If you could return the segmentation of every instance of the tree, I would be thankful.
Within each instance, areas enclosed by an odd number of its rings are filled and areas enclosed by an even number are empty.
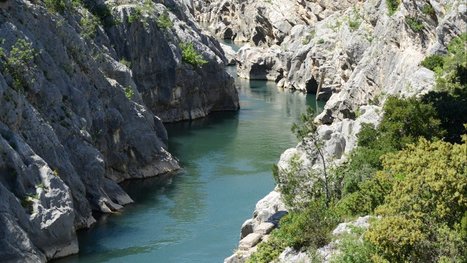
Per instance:
[[[420,139],[418,143],[409,145],[406,149],[395,153],[387,154],[383,159],[383,170],[378,172],[376,176],[379,180],[390,184],[392,189],[386,196],[384,204],[376,209],[376,214],[383,217],[371,227],[366,236],[378,249],[383,256],[392,262],[408,261],[413,262],[436,262],[445,258],[461,261],[465,259],[467,245],[461,234],[461,226],[464,214],[467,209],[467,146],[465,135],[463,144],[452,144],[441,141],[430,142],[425,139]]]
[[[313,144],[321,160],[323,168],[323,185],[325,193],[326,206],[329,207],[330,199],[329,178],[327,172],[326,161],[323,150],[323,143],[319,136],[317,132],[317,126],[313,119],[315,116],[314,108],[308,107],[306,113],[301,115],[301,122],[292,124],[292,132],[294,132],[299,140],[302,140],[306,138],[309,138]]]

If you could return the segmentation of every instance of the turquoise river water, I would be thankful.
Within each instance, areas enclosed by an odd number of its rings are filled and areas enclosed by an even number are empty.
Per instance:
[[[267,194],[274,186],[271,170],[272,165],[277,162],[282,152],[288,148],[296,145],[297,141],[290,130],[292,123],[297,121],[301,113],[305,112],[306,105],[315,105],[314,96],[277,89],[274,83],[262,81],[251,81],[237,80],[241,106],[241,111],[234,113],[216,113],[206,118],[199,120],[166,125],[169,135],[169,150],[181,163],[184,170],[172,177],[130,181],[123,184],[124,188],[134,200],[134,204],[129,205],[119,214],[101,217],[96,225],[90,229],[79,232],[80,254],[56,262],[96,263],[100,262],[218,263],[231,254],[238,243],[240,227],[245,220],[251,217],[256,202]]]

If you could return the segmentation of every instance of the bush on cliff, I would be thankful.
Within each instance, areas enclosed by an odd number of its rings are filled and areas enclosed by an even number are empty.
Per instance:
[[[390,17],[391,16],[397,11],[399,4],[400,6],[401,1],[402,0],[386,0],[386,5],[388,9]]]
[[[309,203],[304,210],[291,212],[281,219],[279,228],[273,231],[268,241],[260,244],[257,251],[247,262],[252,263],[267,263],[276,259],[285,248],[290,247],[297,249],[305,248],[312,249],[316,249],[325,245],[331,241],[331,232],[341,220],[335,211],[326,207],[325,200],[321,199]]]
[[[0,49],[0,71],[5,74],[11,76],[12,82],[10,84],[15,90],[19,91],[23,91],[35,82],[34,75],[34,70],[36,69],[36,65],[34,64],[34,60],[39,53],[33,48],[33,44],[27,40],[20,37],[11,47],[8,52],[1,48]],[[0,40],[0,44],[3,44],[4,40]]]
[[[193,43],[186,42],[182,42],[181,44],[180,42],[180,48],[182,52],[182,58],[184,62],[190,64],[194,66],[201,66],[209,62],[208,61],[204,60],[201,54],[199,54],[197,50],[194,47]]]

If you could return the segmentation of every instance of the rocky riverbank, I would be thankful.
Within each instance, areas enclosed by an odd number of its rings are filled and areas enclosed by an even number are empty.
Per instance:
[[[276,81],[279,87],[296,89],[318,94],[322,98],[329,98],[323,112],[314,120],[320,124],[317,132],[323,144],[323,151],[328,162],[337,165],[346,160],[347,156],[356,145],[356,138],[362,123],[378,124],[382,115],[381,107],[388,96],[410,97],[424,94],[434,89],[435,73],[419,64],[428,55],[446,53],[447,44],[455,37],[466,32],[467,6],[461,1],[431,1],[425,2],[403,1],[393,15],[383,0],[369,0],[365,1],[350,1],[334,6],[332,1],[276,1],[267,1],[260,3],[249,1],[213,1],[198,5],[198,20],[212,23],[211,29],[220,36],[250,43],[237,52],[239,76],[254,79],[266,79]],[[296,147],[284,152],[278,165],[280,169],[287,167],[290,159],[298,154],[302,164],[301,171],[321,169],[316,150],[311,140],[304,140]],[[256,248],[257,240],[268,239],[256,236],[248,250],[241,248],[225,262],[244,262]],[[304,256],[291,251],[285,251],[281,262],[303,262]],[[245,16],[253,18],[254,27],[245,30],[244,22],[235,18]],[[284,16],[297,18],[279,26],[276,19]],[[283,205],[279,198],[275,198],[276,202],[269,205]],[[247,15],[255,10],[257,16]],[[288,29],[280,31],[281,27]]]
[[[226,59],[218,42],[200,31],[193,22],[189,3],[170,1],[70,1],[66,0],[48,1],[6,0],[0,2],[0,255],[2,262],[41,262],[79,252],[75,230],[91,226],[95,221],[91,212],[113,213],[132,201],[117,183],[127,179],[152,177],[179,169],[178,161],[167,151],[167,133],[162,122],[193,119],[205,116],[213,111],[237,110],[239,106],[237,93],[232,79],[224,70]]]

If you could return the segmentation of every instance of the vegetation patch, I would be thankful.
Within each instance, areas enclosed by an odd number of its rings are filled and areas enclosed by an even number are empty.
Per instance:
[[[386,5],[388,9],[390,17],[391,16],[397,11],[397,10],[401,2],[401,0],[386,0]]]
[[[353,150],[347,162],[341,166],[324,168],[323,171],[305,172],[298,156],[292,157],[286,170],[273,169],[273,174],[291,213],[282,219],[278,229],[274,230],[269,240],[258,247],[250,262],[271,262],[288,246],[299,250],[312,252],[330,241],[330,233],[337,223],[365,215],[374,215],[376,219],[367,230],[361,229],[339,238],[338,247],[341,253],[330,260],[334,262],[467,262],[467,165],[466,161],[467,137],[466,133],[467,113],[466,45],[467,33],[450,41],[447,54],[428,57],[421,65],[436,71],[436,90],[418,98],[404,98],[388,97],[383,107],[384,115],[379,125],[363,124],[358,137],[358,147]],[[322,144],[315,135],[316,126],[313,122],[314,115],[311,110],[301,117],[301,122],[293,125],[293,130],[299,139],[307,138],[318,151],[318,160],[321,161],[319,151]]]
[[[348,24],[351,31],[355,31],[356,30],[360,27],[361,23],[361,18],[359,13],[356,7],[354,5],[353,10],[353,14],[348,19]]]
[[[93,15],[88,13],[88,14],[82,17],[80,21],[81,29],[82,29],[81,34],[83,38],[90,39],[94,38],[97,32],[100,22],[98,18]]]
[[[64,11],[75,9],[82,5],[82,0],[44,0],[44,3],[46,7],[49,12],[54,13],[64,14],[66,12]]]
[[[430,55],[432,56],[427,56],[421,63],[421,65],[433,71],[437,72],[442,70],[444,62],[444,57],[440,55]]]
[[[35,81],[33,73],[36,68],[33,62],[38,53],[33,47],[32,43],[23,38],[19,38],[16,42],[11,48],[9,52],[7,52],[2,48],[0,48],[0,63],[1,71],[11,76],[12,80],[11,84],[14,89],[18,91],[22,91],[26,88],[33,84]],[[1,44],[5,41],[1,40],[0,43]]]
[[[64,13],[68,5],[67,6],[67,1],[63,0],[44,0],[46,7],[50,12],[55,13]]]
[[[285,248],[290,247],[297,249],[305,248],[312,250],[316,249],[325,245],[331,241],[331,232],[336,226],[339,221],[338,215],[331,209],[326,208],[324,200],[321,200],[310,203],[306,209],[298,211],[294,211],[283,217],[280,222],[280,227],[273,231],[268,241],[258,245],[258,249],[247,262],[250,263],[267,263],[277,259],[280,254]]]
[[[202,55],[198,53],[198,52],[194,47],[193,43],[187,42],[183,42],[181,43],[180,44],[180,48],[182,52],[182,60],[186,63],[190,64],[194,66],[201,66],[209,62],[205,60]]]
[[[434,17],[436,16],[436,13],[433,7],[430,3],[426,3],[422,8],[422,13],[429,16]]]
[[[415,17],[409,17],[411,16],[407,17],[406,18],[405,20],[410,29],[411,28],[414,32],[420,32],[424,29],[424,25],[423,25],[422,21]]]
[[[153,6],[153,2],[150,0],[146,0],[141,4],[137,4],[135,8],[133,9],[131,14],[128,17],[128,23],[141,22],[146,29],[149,27],[149,18],[154,10]]]
[[[130,101],[133,98],[134,94],[134,93],[133,89],[129,86],[128,85],[125,89],[125,95]]]
[[[455,93],[455,90],[463,90],[467,89],[467,60],[465,59],[467,56],[467,33],[463,33],[463,34],[455,38],[449,43],[448,48],[448,53],[443,57],[443,61],[442,68],[436,72],[437,74],[436,87],[438,91],[445,91],[452,94]]]
[[[167,11],[164,11],[159,17],[157,20],[157,24],[159,28],[166,29],[171,28],[173,25],[172,21],[170,19],[169,15]]]
[[[124,58],[122,58],[119,62],[129,68],[131,68],[131,62],[127,60]]]

